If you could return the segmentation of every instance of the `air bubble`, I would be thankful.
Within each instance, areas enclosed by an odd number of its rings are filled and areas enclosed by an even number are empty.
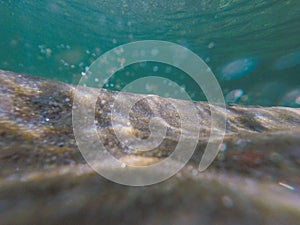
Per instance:
[[[279,104],[284,106],[293,107],[299,107],[300,105],[300,88],[292,90],[287,93],[280,99]]]
[[[221,72],[221,78],[225,80],[233,80],[244,76],[249,74],[251,72],[256,68],[257,62],[255,58],[243,58],[231,62],[225,66],[223,68]]]
[[[159,67],[158,66],[154,66],[153,68],[153,72],[157,72],[159,69]]]
[[[156,56],[159,52],[159,50],[155,48],[156,49],[152,49],[151,52],[152,56]]]
[[[210,42],[208,45],[209,50],[210,49],[214,47],[215,45],[215,43],[214,42]]]
[[[225,99],[227,103],[234,103],[238,102],[241,98],[243,96],[244,92],[242,89],[236,89],[231,91],[226,95]]]
[[[282,70],[291,68],[296,66],[300,64],[300,52],[293,52],[281,57],[274,63],[273,67],[278,70]]]

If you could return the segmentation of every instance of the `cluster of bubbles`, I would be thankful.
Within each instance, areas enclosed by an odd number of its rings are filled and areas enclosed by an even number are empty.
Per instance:
[[[222,65],[217,65],[211,67],[217,76],[217,78],[223,88],[223,92],[227,103],[231,103],[259,105],[267,106],[272,105],[278,105],[294,107],[300,107],[300,81],[297,85],[296,79],[291,85],[276,78],[266,79],[261,83],[259,79],[266,74],[257,71],[264,69],[268,73],[280,74],[283,78],[283,73],[287,73],[284,77],[286,80],[293,69],[292,73],[299,72],[300,58],[300,51],[294,51],[286,54],[279,55],[268,64],[260,58],[255,56],[242,56],[226,62]],[[31,61],[37,61],[41,63],[38,65],[28,62],[33,66],[28,67],[26,63],[19,63],[17,66],[32,69],[24,72],[38,75],[43,74],[38,67],[45,67],[49,73],[49,77],[61,75],[64,81],[75,83],[80,79],[80,75],[85,75],[89,65],[106,51],[99,47],[83,48],[84,47],[63,43],[53,45],[41,44],[34,46],[29,43],[21,43],[23,40],[16,39],[12,39],[10,43],[10,48],[16,48],[22,44],[28,54],[24,57]],[[120,72],[119,76],[113,77],[110,81],[105,84],[104,88],[119,91],[132,80],[140,76],[156,76],[178,77],[174,82],[178,83],[182,90],[188,92],[192,99],[197,100],[205,100],[200,90],[190,85],[190,81],[187,81],[185,75],[180,73],[173,67],[158,64],[144,63],[140,63],[136,66]],[[205,47],[209,50],[213,50],[216,46],[215,41],[209,41]],[[144,85],[145,90],[159,90],[149,82]],[[16,62],[2,61],[2,68],[5,69]],[[203,58],[206,63],[210,64],[211,56],[204,56]],[[117,39],[112,39],[112,44],[117,44]],[[181,93],[170,93],[170,95],[176,95]],[[174,72],[179,75],[174,76]],[[170,96],[165,94],[163,97]],[[49,67],[53,68],[50,71]],[[54,69],[53,65],[56,65]]]

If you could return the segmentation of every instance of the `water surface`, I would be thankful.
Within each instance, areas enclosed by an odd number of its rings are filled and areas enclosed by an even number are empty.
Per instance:
[[[282,105],[300,107],[300,80],[299,76],[300,68],[300,1],[296,0],[283,1],[275,0],[257,0],[253,1],[239,0],[180,0],[168,1],[146,0],[138,1],[132,0],[88,1],[74,0],[54,0],[36,1],[24,0],[22,1],[0,1],[0,11],[1,15],[0,26],[0,68],[8,70],[32,74],[76,84],[87,67],[103,53],[119,45],[134,41],[149,39],[171,41],[189,48],[202,58],[210,67],[219,81],[227,101],[241,104]],[[205,100],[201,90],[182,72],[173,67],[156,63],[144,63],[135,65],[118,72],[106,87],[115,90],[119,90],[131,81],[144,76],[164,76],[173,80],[187,90],[194,100]]]

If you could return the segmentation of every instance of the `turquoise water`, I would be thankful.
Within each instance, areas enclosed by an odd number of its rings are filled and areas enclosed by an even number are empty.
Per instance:
[[[1,15],[0,24],[0,68],[2,69],[31,74],[76,84],[89,65],[103,53],[119,45],[140,40],[163,40],[173,42],[187,47],[203,59],[215,74],[223,91],[227,103],[251,104],[267,106],[274,105],[282,105],[296,107],[300,107],[300,0],[256,0],[252,1],[244,0],[184,0],[162,1],[151,0],[139,1],[133,0],[85,1],[75,0],[55,1],[51,0],[37,1],[28,0],[22,1],[6,0],[0,2],[0,11]],[[206,100],[202,93],[192,80],[181,71],[168,65],[151,62],[131,65],[116,73],[105,87],[115,90],[119,90],[131,81],[144,76],[163,76],[171,79],[187,90],[191,97],[196,100]]]

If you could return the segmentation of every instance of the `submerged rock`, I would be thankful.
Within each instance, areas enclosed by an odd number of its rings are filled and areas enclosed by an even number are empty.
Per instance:
[[[295,108],[275,107],[264,108],[260,107],[229,106],[225,109],[215,106],[220,114],[227,113],[226,132],[221,150],[213,163],[205,172],[199,173],[197,166],[210,135],[210,107],[206,102],[193,103],[197,108],[200,130],[197,148],[191,160],[178,174],[164,182],[147,187],[129,187],[116,184],[101,177],[86,163],[77,147],[72,128],[72,109],[75,86],[31,76],[4,71],[0,71],[0,214],[0,224],[171,224],[300,224],[300,110]],[[100,90],[95,112],[95,123],[103,143],[114,156],[128,163],[139,165],[147,165],[168,157],[173,151],[182,132],[176,110],[168,103],[173,102],[187,106],[191,103],[173,99],[166,99],[155,96],[148,96],[134,105],[130,114],[130,125],[124,122],[122,114],[116,120],[117,125],[110,121],[112,104],[118,93],[105,90]],[[114,132],[116,126],[126,135],[134,135],[141,139],[149,138],[149,117],[161,117],[161,123],[165,123],[168,129],[164,141],[154,150],[147,152],[134,151],[118,141]],[[122,98],[125,102],[137,98],[138,94],[122,93]],[[83,87],[79,90],[83,96],[90,96],[95,90]],[[98,162],[110,170],[110,162]],[[221,126],[216,122],[213,129],[219,131]],[[119,168],[121,175],[124,168]],[[87,108],[91,102],[86,101]]]

